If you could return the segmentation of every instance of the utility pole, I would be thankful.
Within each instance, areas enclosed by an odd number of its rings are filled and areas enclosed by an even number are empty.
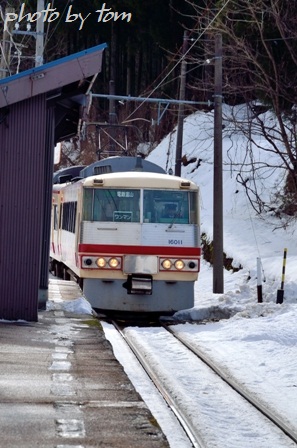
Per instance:
[[[109,103],[109,123],[111,127],[109,132],[110,136],[109,141],[109,150],[108,148],[109,155],[115,155],[116,139],[115,129],[114,125],[116,124],[117,120],[115,104],[115,100],[112,98],[115,94],[115,84],[114,80],[110,80],[109,83],[109,93],[111,97]]]
[[[187,64],[185,58],[186,53],[188,48],[188,32],[185,30],[183,40],[183,46],[182,51],[183,57],[181,67],[181,73],[180,90],[179,99],[181,102],[179,103],[178,114],[177,136],[176,139],[176,154],[175,175],[177,176],[181,176],[181,165],[182,155],[183,133],[184,109],[185,94],[186,82],[186,68]]]
[[[35,62],[35,66],[37,67],[43,65],[44,43],[44,26],[43,17],[41,14],[41,17],[37,20],[36,27],[36,45]],[[38,0],[37,3],[37,12],[45,10],[44,9],[44,0]]]
[[[224,291],[223,253],[223,171],[222,148],[222,35],[218,33],[215,37],[215,78],[214,101],[214,162],[213,195],[213,252],[214,256],[213,265],[213,293],[223,293]]]
[[[3,29],[2,51],[0,65],[0,79],[4,79],[6,77],[10,74],[10,64],[11,48],[11,44],[10,35],[11,35],[14,24],[15,23],[11,21],[7,23],[7,29]],[[14,8],[8,7],[5,10],[5,18],[7,14],[14,13]]]

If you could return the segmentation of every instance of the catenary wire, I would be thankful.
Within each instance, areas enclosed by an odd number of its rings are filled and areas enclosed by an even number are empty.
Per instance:
[[[151,92],[152,93],[148,94],[148,98],[151,97],[156,90],[163,85],[164,82],[170,75],[180,63],[184,60],[187,55],[201,38],[212,24],[217,18],[225,8],[231,0],[227,0],[227,1],[221,8],[206,27],[198,36],[180,58],[174,65],[171,69],[159,83]],[[139,104],[130,114],[126,119],[126,120],[132,117],[142,105],[146,102],[146,98],[144,98],[144,101]]]

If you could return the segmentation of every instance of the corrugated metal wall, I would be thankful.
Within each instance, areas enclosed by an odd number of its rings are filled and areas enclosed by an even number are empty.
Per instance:
[[[50,234],[52,197],[53,174],[54,168],[54,157],[55,135],[55,106],[48,104],[47,112],[46,129],[45,154],[44,165],[44,177],[43,200],[43,226],[41,246],[40,284],[39,285],[39,308],[45,308],[48,295],[49,265]]]
[[[38,294],[43,225],[44,181],[45,163],[47,114],[46,95],[42,94],[30,99],[9,106],[8,115],[4,118],[5,109],[0,109],[0,159],[1,163],[0,186],[0,318],[9,320],[22,319],[30,321],[38,321]]]

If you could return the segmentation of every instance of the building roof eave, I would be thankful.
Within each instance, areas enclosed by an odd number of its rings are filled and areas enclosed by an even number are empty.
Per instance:
[[[105,43],[91,48],[40,66],[0,80],[0,108],[6,107],[10,105],[33,97],[37,95],[49,92],[69,84],[89,78],[94,75],[101,72],[102,62],[102,55],[104,50],[107,46]]]

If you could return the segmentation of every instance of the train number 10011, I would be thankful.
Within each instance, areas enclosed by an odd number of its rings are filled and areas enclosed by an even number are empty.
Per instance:
[[[169,239],[168,242],[169,245],[182,245],[183,243],[183,241],[179,239]]]

